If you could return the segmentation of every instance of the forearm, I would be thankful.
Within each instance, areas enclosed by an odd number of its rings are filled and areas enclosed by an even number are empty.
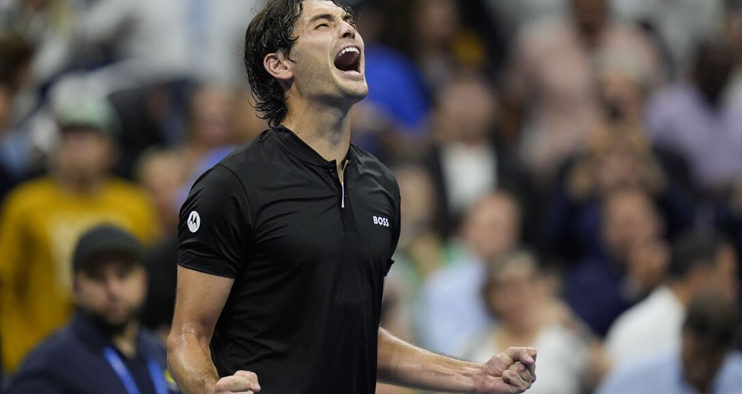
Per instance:
[[[414,346],[395,337],[381,327],[378,336],[378,379],[383,382],[421,389],[454,392],[475,392],[476,380],[482,369],[480,364],[463,361],[440,355],[431,352]]]
[[[181,391],[185,394],[195,394],[210,393],[214,392],[214,387],[219,377],[211,358],[208,342],[191,333],[186,332],[184,333],[171,333],[168,339],[168,366],[176,381]]]

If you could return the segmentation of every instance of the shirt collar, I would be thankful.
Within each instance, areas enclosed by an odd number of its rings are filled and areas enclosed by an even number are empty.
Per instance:
[[[327,161],[317,152],[292,131],[284,126],[278,126],[271,129],[271,134],[277,138],[279,142],[290,154],[311,165],[326,167],[334,167],[336,165],[335,160]],[[351,160],[353,154],[352,143],[346,155],[345,160]]]

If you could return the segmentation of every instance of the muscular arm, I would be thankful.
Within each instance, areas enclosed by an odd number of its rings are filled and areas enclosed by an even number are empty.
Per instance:
[[[214,393],[214,387],[219,378],[211,357],[209,345],[217,320],[225,304],[233,283],[233,279],[203,273],[179,266],[175,311],[172,328],[167,341],[167,353],[168,365],[182,391],[187,394],[192,393]]]
[[[381,327],[378,334],[378,379],[382,382],[430,390],[478,393],[518,393],[527,389],[535,378],[535,350],[528,348],[511,348],[506,352],[497,355],[485,364],[466,362],[433,353],[407,343],[395,337]]]

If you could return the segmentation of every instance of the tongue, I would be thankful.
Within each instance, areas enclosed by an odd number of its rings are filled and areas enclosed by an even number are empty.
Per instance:
[[[356,70],[356,64],[359,58],[359,54],[355,52],[347,52],[342,55],[336,58],[334,63],[335,67],[343,71],[347,71]]]

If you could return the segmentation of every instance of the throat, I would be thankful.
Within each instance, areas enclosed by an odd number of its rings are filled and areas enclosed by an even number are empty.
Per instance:
[[[129,323],[126,328],[116,335],[111,338],[113,345],[125,356],[130,359],[135,357],[137,352],[137,338],[139,329],[139,325],[135,323]]]

